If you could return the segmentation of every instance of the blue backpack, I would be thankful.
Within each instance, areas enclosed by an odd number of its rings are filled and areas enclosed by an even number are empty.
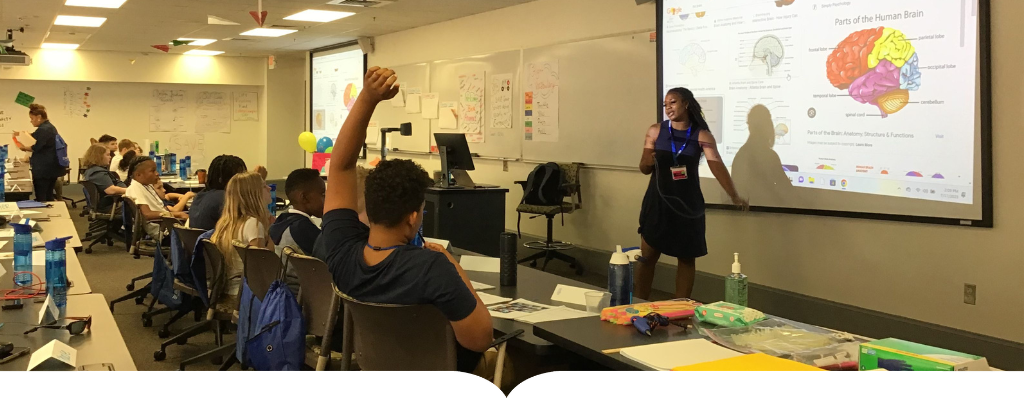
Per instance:
[[[55,142],[57,159],[60,166],[66,168],[70,166],[70,162],[67,149],[68,147],[66,143],[59,133],[55,137]]]
[[[300,306],[291,291],[282,280],[275,280],[271,285],[259,308],[259,314],[255,329],[248,331],[256,334],[246,341],[246,352],[247,364],[257,371],[299,371],[304,363],[306,347],[305,345],[306,329]]]

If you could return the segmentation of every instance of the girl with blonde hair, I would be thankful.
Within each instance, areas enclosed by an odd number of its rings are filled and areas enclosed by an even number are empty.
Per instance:
[[[231,279],[225,292],[230,295],[239,295],[243,265],[240,257],[231,244],[235,239],[247,245],[274,250],[274,245],[269,235],[269,228],[273,220],[267,207],[270,202],[270,189],[260,174],[253,172],[243,172],[231,177],[225,189],[224,206],[221,216],[216,224],[212,240],[225,258],[227,269],[226,277]]]

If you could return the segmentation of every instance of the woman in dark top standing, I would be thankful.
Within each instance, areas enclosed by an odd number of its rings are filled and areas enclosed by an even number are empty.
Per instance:
[[[692,291],[696,269],[694,260],[707,254],[705,234],[705,203],[700,187],[698,168],[703,153],[713,174],[736,205],[746,206],[746,201],[739,196],[718,151],[715,139],[710,131],[699,104],[687,88],[674,88],[667,93],[664,100],[666,121],[649,127],[639,168],[643,174],[652,175],[643,201],[640,218],[641,250],[643,256],[636,279],[635,296],[644,299],[650,298],[655,266],[662,253],[678,258],[675,297],[689,297]]]
[[[37,201],[54,201],[54,190],[57,179],[65,174],[65,168],[60,165],[57,158],[56,143],[57,130],[48,119],[45,107],[39,104],[32,104],[28,107],[31,124],[38,129],[30,135],[35,139],[35,143],[30,147],[17,143],[18,147],[22,150],[31,153],[30,163],[34,189]]]

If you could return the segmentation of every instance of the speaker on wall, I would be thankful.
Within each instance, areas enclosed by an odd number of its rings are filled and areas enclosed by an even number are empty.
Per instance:
[[[365,54],[370,54],[374,52],[375,42],[374,37],[359,37],[357,40],[361,50]]]

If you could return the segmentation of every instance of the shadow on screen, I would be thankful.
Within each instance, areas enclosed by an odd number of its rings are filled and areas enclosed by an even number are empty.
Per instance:
[[[785,173],[780,158],[773,148],[776,141],[776,130],[769,109],[762,105],[753,106],[747,116],[749,136],[746,142],[738,151],[732,163],[732,174],[734,182],[741,196],[748,197],[750,204],[771,206],[776,205],[784,205],[792,201],[793,185]]]

